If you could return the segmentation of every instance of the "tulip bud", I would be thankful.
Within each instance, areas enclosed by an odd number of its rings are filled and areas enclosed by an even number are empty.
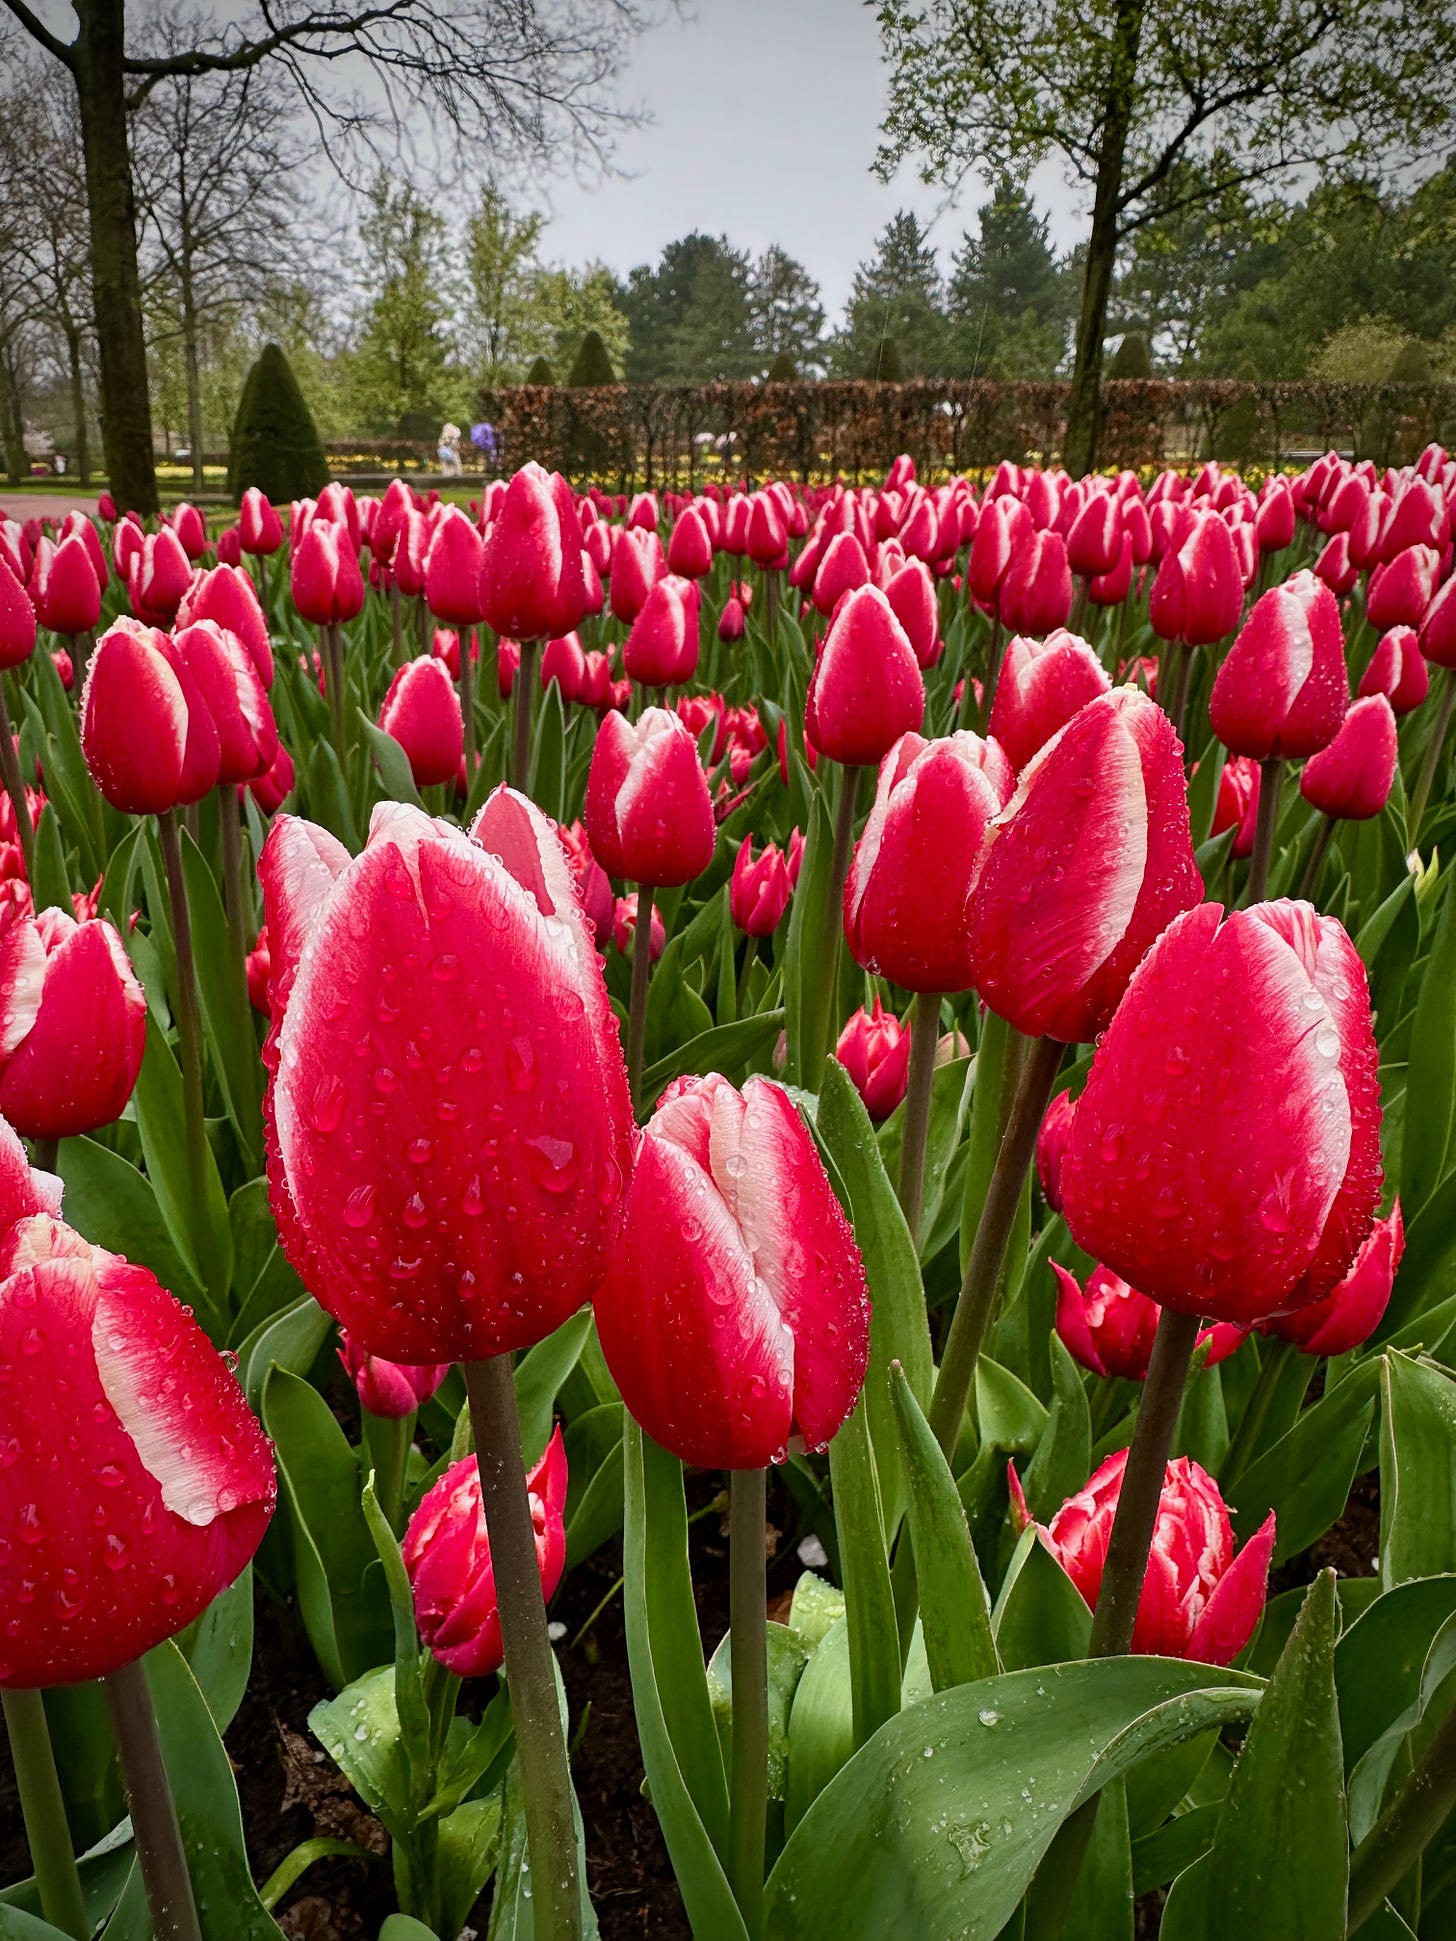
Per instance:
[[[690,504],[680,514],[670,535],[667,553],[667,566],[669,573],[691,580],[701,579],[711,571],[713,560],[713,545],[699,507]]]
[[[462,758],[464,742],[463,719],[459,695],[442,660],[422,655],[396,670],[377,717],[379,727],[403,747],[416,786],[422,788],[452,781]]]
[[[877,996],[870,1011],[860,1008],[847,1020],[835,1046],[835,1054],[854,1084],[872,1120],[879,1123],[891,1115],[904,1098],[907,1089],[912,1029],[884,1011]]]
[[[1274,1316],[1261,1324],[1263,1331],[1292,1343],[1305,1354],[1331,1357],[1348,1353],[1369,1339],[1384,1316],[1405,1244],[1404,1226],[1398,1199],[1388,1217],[1374,1224],[1344,1278],[1328,1294],[1290,1313]]]
[[[166,636],[129,618],[122,618],[102,637],[89,663],[82,699],[82,748],[96,785],[113,807],[127,814],[160,813],[205,795],[217,780],[220,755],[216,729],[183,657]]]
[[[255,486],[246,488],[241,498],[238,528],[243,551],[256,556],[269,556],[280,548],[283,542],[283,530],[278,514],[262,491]]]
[[[1168,1463],[1130,1650],[1225,1667],[1251,1638],[1264,1606],[1276,1527],[1273,1513],[1235,1556],[1232,1523],[1216,1482],[1189,1456]],[[1069,1499],[1039,1533],[1091,1610],[1096,1608],[1127,1460],[1126,1450],[1107,1458],[1080,1492]],[[1032,1522],[1013,1464],[1009,1470],[1014,1522],[1022,1529]]]
[[[1390,702],[1382,693],[1354,702],[1332,742],[1309,758],[1300,775],[1300,791],[1306,801],[1325,814],[1335,819],[1364,820],[1378,815],[1385,805],[1392,786],[1398,755],[1396,720]]]
[[[753,857],[753,838],[751,833],[745,836],[737,854],[730,882],[730,912],[733,922],[750,937],[762,938],[772,934],[782,919],[791,895],[791,884],[787,860],[783,852],[771,842],[766,842],[758,859]]]
[[[612,935],[616,949],[624,957],[630,956],[635,948],[635,932],[639,909],[639,896],[635,892],[613,900]],[[666,945],[665,925],[661,913],[654,905],[651,914],[648,945],[650,965],[660,960]]]
[[[22,1538],[0,1548],[0,1685],[23,1689],[105,1677],[181,1630],[245,1569],[268,1526],[277,1492],[271,1451],[231,1370],[188,1312],[144,1269],[92,1246],[45,1213],[12,1225],[0,1249],[0,1367],[64,1373],[64,1379],[9,1382],[0,1481],[0,1526]]]
[[[23,663],[33,651],[36,639],[37,624],[35,611],[25,587],[4,558],[0,556],[0,669],[15,667]]]
[[[402,1420],[414,1414],[438,1389],[450,1370],[451,1363],[417,1365],[391,1362],[363,1351],[347,1331],[342,1331],[339,1358],[356,1390],[362,1408],[373,1415],[387,1419]]]
[[[1036,1143],[1036,1165],[1044,1200],[1054,1214],[1062,1211],[1060,1183],[1062,1161],[1070,1138],[1075,1111],[1075,1103],[1066,1089],[1052,1099],[1043,1116]]]
[[[1004,624],[1015,632],[1042,635],[1065,626],[1071,610],[1072,588],[1065,541],[1060,533],[1042,529],[1014,549],[999,591],[999,612]]]
[[[742,639],[746,625],[743,605],[736,596],[730,596],[724,605],[720,615],[717,632],[720,640],[731,643]]]
[[[147,1003],[114,927],[102,919],[79,923],[60,909],[48,909],[38,916],[13,919],[0,939],[0,1112],[25,1137],[48,1141],[92,1132],[120,1118],[134,1087],[145,1047]]]
[[[849,947],[857,962],[907,989],[929,993],[969,990],[974,978],[964,909],[986,824],[1003,809],[1014,788],[1010,766],[997,743],[964,731],[932,742],[913,732],[904,735],[881,764],[875,801],[850,866],[844,894],[844,920]]]
[[[1438,584],[1440,556],[1432,546],[1413,545],[1407,547],[1387,563],[1376,567],[1370,578],[1366,599],[1366,619],[1378,633],[1398,625],[1420,627]]]
[[[416,1623],[422,1641],[446,1670],[461,1678],[490,1676],[504,1665],[504,1654],[493,1568],[476,1459],[472,1454],[452,1464],[428,1491],[410,1521],[401,1550],[412,1589]],[[566,1559],[564,1516],[568,1480],[564,1447],[559,1426],[526,1481],[543,1596],[548,1603],[560,1582]]]
[[[109,491],[104,491],[99,494],[97,502],[97,514],[100,519],[109,523],[114,523],[118,517],[116,502]]]
[[[1007,808],[988,827],[967,907],[975,985],[988,1005],[1026,1035],[1051,1037],[1069,1043],[1089,1040],[1107,1024],[1144,952],[1177,913],[1196,902],[1203,886],[1193,857],[1180,745],[1167,716],[1140,690],[1123,686],[1088,703],[1029,763]]]
[[[1219,787],[1210,829],[1210,837],[1216,837],[1232,827],[1237,831],[1229,853],[1235,859],[1246,859],[1252,852],[1256,831],[1261,775],[1258,763],[1248,756],[1231,756],[1225,761],[1219,777]]]
[[[913,647],[883,592],[866,584],[848,595],[837,610],[819,650],[809,686],[805,712],[806,733],[818,753],[850,766],[879,763],[903,733],[919,729],[924,711],[924,685]]]
[[[1060,1174],[1065,1218],[1079,1246],[1165,1307],[1247,1324],[1324,1295],[1341,1278],[1368,1231],[1380,1190],[1379,1093],[1366,977],[1342,926],[1302,903],[1280,902],[1229,913],[1208,903],[1177,917],[1146,955],[1096,1052]]]
[[[1344,716],[1349,697],[1340,616],[1333,593],[1307,570],[1260,597],[1214,679],[1209,714],[1215,732],[1228,749],[1260,760],[1307,757],[1331,742]]]
[[[276,756],[278,743],[276,723],[265,691],[248,651],[236,634],[208,619],[177,630],[172,645],[186,666],[215,729],[218,748],[216,782],[226,785],[250,781],[268,772]]]
[[[690,681],[698,663],[698,595],[692,583],[669,575],[652,584],[633,622],[622,651],[624,672],[639,685],[662,688]]]
[[[425,599],[431,613],[439,620],[453,627],[473,627],[485,616],[482,600],[482,570],[485,548],[478,530],[457,507],[449,506],[436,527],[425,560]]]
[[[273,763],[267,772],[251,781],[248,787],[262,812],[269,815],[276,813],[293,788],[295,779],[294,765],[289,752],[280,740]]]
[[[781,1086],[751,1077],[740,1091],[714,1074],[672,1085],[642,1135],[618,1241],[596,1315],[603,1353],[630,1411],[653,1438],[686,1461],[712,1467],[753,1468],[784,1459],[792,1435],[822,1451],[855,1405],[869,1357],[869,1305],[860,1255],[805,1124]]]
[[[39,623],[54,632],[67,635],[87,633],[98,623],[101,607],[101,590],[89,552],[79,535],[64,539],[55,549],[44,539],[38,549],[31,579],[31,594]]]
[[[1083,1289],[1071,1273],[1054,1261],[1051,1265],[1058,1282],[1056,1329],[1068,1351],[1084,1367],[1098,1376],[1140,1381],[1145,1378],[1160,1315],[1159,1306],[1104,1267],[1095,1266]],[[1197,1346],[1209,1345],[1204,1367],[1212,1366],[1232,1355],[1247,1337],[1247,1328],[1221,1323],[1198,1334]]]
[[[1087,702],[1108,691],[1111,682],[1087,641],[1059,627],[1042,642],[1016,634],[1005,646],[988,728],[1017,773]]]
[[[658,887],[687,883],[709,866],[716,840],[711,802],[693,736],[678,716],[660,708],[647,708],[634,725],[615,713],[603,719],[593,752],[586,791],[585,822],[594,855],[609,874]]]
[[[1411,712],[1424,701],[1429,690],[1429,676],[1416,631],[1409,627],[1395,627],[1382,636],[1358,685],[1358,697],[1385,694],[1397,717]]]
[[[245,960],[245,973],[250,1005],[264,1019],[271,1019],[272,1012],[270,992],[271,980],[271,958],[266,923],[261,928],[253,948],[247,954]]]
[[[1163,557],[1150,596],[1150,618],[1155,632],[1164,640],[1182,640],[1191,646],[1208,645],[1222,639],[1237,626],[1243,602],[1243,578],[1230,529],[1218,512],[1190,515],[1193,524],[1176,551],[1171,549]]]

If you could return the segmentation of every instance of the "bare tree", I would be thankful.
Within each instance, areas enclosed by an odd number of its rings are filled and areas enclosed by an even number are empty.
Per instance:
[[[153,19],[129,15],[126,0],[72,0],[78,30],[71,41],[52,31],[25,0],[2,0],[31,40],[65,68],[74,81],[86,171],[104,439],[111,487],[119,502],[149,512],[157,507],[129,114],[163,83],[210,74],[240,74],[274,62],[294,80],[301,106],[331,138],[463,146],[494,158],[601,155],[619,118],[611,90],[629,36],[646,23],[642,0],[363,0],[327,6],[308,0],[254,0],[206,17],[191,48],[168,48]]]

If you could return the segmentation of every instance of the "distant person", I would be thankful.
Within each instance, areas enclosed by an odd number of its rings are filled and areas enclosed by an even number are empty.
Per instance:
[[[462,463],[459,449],[461,434],[460,428],[452,423],[446,423],[441,430],[437,456],[441,473],[448,476],[458,477],[462,475]]]
[[[65,452],[55,452],[52,458],[52,469],[55,476],[64,476],[69,468]]]

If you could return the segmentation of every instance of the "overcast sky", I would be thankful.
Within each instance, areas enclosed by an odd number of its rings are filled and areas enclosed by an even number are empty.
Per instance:
[[[665,243],[698,228],[756,252],[777,241],[817,277],[831,320],[846,301],[856,263],[870,254],[875,236],[899,207],[910,206],[925,222],[937,217],[945,194],[920,184],[909,167],[889,186],[870,174],[887,92],[874,13],[859,0],[695,0],[692,18],[673,15],[636,43],[621,79],[620,100],[649,111],[651,124],[622,134],[615,158],[623,174],[591,186],[558,180],[548,189],[552,219],[542,241],[543,257],[575,264],[599,257],[620,273],[656,257]],[[1041,205],[1052,213],[1054,239],[1065,248],[1079,235],[1075,210],[1054,169],[1043,169],[1033,183]],[[945,262],[984,193],[973,188],[934,222],[933,238]]]

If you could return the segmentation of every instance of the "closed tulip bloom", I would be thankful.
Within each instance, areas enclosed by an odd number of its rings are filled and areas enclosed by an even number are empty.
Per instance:
[[[72,536],[54,548],[44,539],[37,553],[31,581],[31,594],[40,624],[55,632],[71,635],[89,632],[97,623],[101,608],[101,591],[89,553],[80,536]]]
[[[1366,596],[1366,619],[1379,632],[1398,625],[1420,626],[1438,584],[1440,556],[1433,546],[1413,545],[1407,547],[1386,563],[1377,566],[1371,575]]]
[[[573,632],[547,642],[542,651],[540,666],[540,680],[543,691],[547,689],[553,679],[558,683],[564,701],[580,702],[586,699],[588,678],[587,661],[579,636]]]
[[[660,888],[693,881],[711,862],[716,839],[712,805],[693,736],[676,713],[648,707],[634,724],[615,712],[604,717],[594,747],[586,791],[585,824],[594,854],[608,874]]]
[[[78,923],[68,912],[53,908],[11,921],[0,940],[0,1112],[24,1136],[48,1141],[92,1132],[119,1119],[132,1095],[145,1047],[147,1004],[116,931],[104,918]]]
[[[742,639],[746,628],[745,614],[742,602],[735,596],[730,596],[724,605],[720,614],[717,631],[720,640],[728,644]]]
[[[834,1053],[854,1084],[872,1120],[878,1123],[888,1118],[902,1101],[907,1091],[912,1029],[884,1011],[877,996],[871,1010],[859,1009],[846,1021],[837,1041]]]
[[[225,785],[250,781],[269,772],[277,753],[278,739],[275,717],[253,661],[238,635],[210,620],[200,620],[175,632],[172,645],[183,660],[216,730],[218,746],[217,782]]]
[[[453,781],[463,754],[464,732],[460,699],[444,662],[429,655],[415,658],[396,671],[381,706],[378,725],[403,747],[416,786],[421,788]]]
[[[1345,1354],[1369,1340],[1384,1316],[1405,1245],[1404,1226],[1398,1199],[1388,1217],[1374,1224],[1344,1278],[1329,1293],[1288,1314],[1275,1316],[1261,1324],[1263,1331],[1292,1343],[1307,1355],[1332,1356]]]
[[[1094,1267],[1083,1288],[1066,1268],[1051,1262],[1059,1286],[1055,1327],[1066,1348],[1081,1365],[1099,1376],[1140,1381],[1145,1379],[1161,1309],[1103,1266]],[[1247,1336],[1247,1329],[1222,1322],[1198,1335],[1198,1346],[1209,1345],[1205,1366],[1213,1366],[1235,1352]]]
[[[1255,513],[1255,531],[1260,551],[1265,555],[1281,551],[1292,543],[1296,525],[1296,508],[1288,483],[1282,479],[1270,479]]]
[[[1215,677],[1210,700],[1210,718],[1215,733],[1230,751],[1260,760],[1307,757],[1330,743],[1340,726],[1350,699],[1340,618],[1334,595],[1312,572],[1303,571],[1259,598]]]
[[[204,519],[197,507],[186,501],[181,501],[167,520],[191,561],[200,558],[207,549],[208,543]]]
[[[988,1005],[1024,1033],[1071,1043],[1090,1040],[1108,1023],[1138,962],[1174,916],[1197,901],[1203,887],[1193,856],[1180,744],[1166,715],[1140,690],[1123,686],[1090,702],[1029,763],[1007,808],[989,825],[967,907],[975,985]]]
[[[364,852],[351,862],[325,834],[288,818],[274,825],[260,865],[273,960],[276,1050],[264,1053],[276,1077],[270,1090],[270,1180],[283,1243],[307,1287],[368,1352],[406,1363],[478,1359],[540,1341],[589,1298],[600,1283],[629,1165],[631,1117],[619,1039],[566,856],[550,822],[522,796],[497,789],[468,836],[409,807],[380,805]],[[422,1009],[421,983],[439,995]]]
[[[996,600],[1016,546],[1023,536],[1029,541],[1032,530],[1030,518],[1021,502],[1014,498],[991,497],[983,508],[972,543],[968,564],[968,578],[973,596],[984,605],[992,605]]]
[[[1397,717],[1411,712],[1425,700],[1429,690],[1429,676],[1419,637],[1413,627],[1392,628],[1382,636],[1359,682],[1357,692],[1360,697],[1379,694],[1385,695]]]
[[[866,584],[847,596],[839,607],[821,645],[810,681],[805,712],[806,734],[818,753],[849,766],[879,763],[903,733],[919,729],[924,713],[924,687],[920,668],[909,639],[882,591]]]
[[[688,505],[680,514],[670,534],[667,552],[667,567],[669,572],[682,578],[693,580],[701,579],[711,571],[713,559],[713,544],[701,512],[696,505]]]
[[[136,617],[150,625],[170,625],[193,578],[191,564],[180,542],[170,528],[164,526],[157,533],[146,536],[128,574],[128,588]]]
[[[426,558],[425,573],[425,600],[432,615],[452,627],[472,627],[485,616],[480,587],[485,543],[476,527],[456,506],[447,507],[435,529]]]
[[[781,510],[770,494],[761,492],[753,495],[750,506],[747,534],[747,555],[754,563],[764,569],[776,568],[787,564],[787,526]]]
[[[813,584],[812,597],[815,608],[823,615],[833,614],[844,596],[870,583],[871,574],[863,546],[855,533],[839,532],[830,540],[821,556]]]
[[[183,659],[165,635],[125,617],[104,634],[89,663],[81,704],[83,751],[97,787],[114,808],[129,814],[159,813],[200,798],[216,783],[220,755],[215,727]]]
[[[266,923],[261,928],[253,948],[247,954],[245,960],[245,975],[250,1005],[264,1020],[271,1019],[271,957]]]
[[[614,548],[609,584],[609,597],[612,615],[629,625],[641,611],[653,586],[664,577],[667,570],[664,554],[656,532],[646,533],[633,528],[621,532]]]
[[[1060,1213],[1062,1206],[1060,1183],[1062,1162],[1070,1135],[1076,1108],[1069,1091],[1063,1090],[1052,1099],[1043,1116],[1037,1137],[1035,1155],[1037,1172],[1046,1204],[1053,1213]]]
[[[762,1078],[749,1078],[741,1091],[714,1075],[672,1085],[642,1135],[622,1226],[596,1316],[603,1352],[629,1410],[653,1438],[685,1461],[711,1467],[757,1468],[782,1459],[795,1435],[814,1451],[825,1448],[856,1402],[869,1357],[869,1304],[860,1254],[807,1129],[783,1088]]]
[[[290,753],[280,740],[272,765],[266,773],[253,779],[248,786],[261,811],[269,815],[276,813],[293,788],[295,779],[294,764]]]
[[[1420,645],[1422,653],[1432,664],[1456,669],[1456,576],[1446,581],[1432,599],[1420,623]]]
[[[364,605],[365,591],[355,548],[345,527],[316,518],[310,522],[291,560],[291,589],[293,601],[301,617],[315,625],[339,625],[356,617]]]
[[[4,558],[0,555],[0,668],[10,668],[22,664],[31,654],[35,646],[37,627],[35,610],[25,586]]]
[[[1124,530],[1118,559],[1107,573],[1097,576],[1088,582],[1088,596],[1093,604],[1102,607],[1118,606],[1127,598],[1132,586],[1134,563],[1133,538]]]
[[[986,824],[1003,809],[1014,788],[1010,766],[997,743],[963,731],[929,742],[913,731],[903,736],[881,764],[875,801],[850,866],[844,897],[845,930],[852,955],[866,968],[918,993],[969,990],[974,980],[965,908]]]
[[[662,687],[681,684],[691,679],[698,663],[698,595],[692,583],[670,574],[654,582],[634,620],[623,648],[622,661],[626,675],[641,686]]]
[[[771,935],[777,928],[787,907],[792,890],[788,861],[783,852],[772,842],[766,842],[758,859],[753,856],[753,836],[745,836],[737,854],[730,882],[730,914],[735,925],[751,937],[762,938]]]
[[[943,646],[939,634],[939,618],[934,586],[929,571],[919,559],[910,559],[893,575],[884,586],[885,596],[908,637],[920,668],[927,669],[936,664]]]
[[[254,1555],[272,1514],[276,1485],[271,1452],[232,1371],[188,1312],[144,1269],[94,1247],[44,1212],[12,1225],[0,1247],[0,1365],[15,1373],[29,1368],[65,1377],[8,1382],[0,1474],[0,1526],[17,1538],[0,1549],[0,1683],[9,1688],[42,1687],[104,1677],[183,1629],[234,1581]]]
[[[1003,622],[1015,632],[1040,635],[1065,626],[1070,613],[1072,595],[1071,576],[1064,539],[1059,532],[1043,529],[1015,548],[999,590],[999,611]]]
[[[1213,1478],[1188,1456],[1168,1463],[1130,1650],[1225,1667],[1248,1643],[1263,1611],[1276,1531],[1273,1512],[1236,1555],[1229,1512]],[[1127,1450],[1109,1457],[1039,1533],[1091,1609],[1096,1609],[1127,1458]],[[1015,1523],[1022,1528],[1032,1522],[1013,1466],[1009,1471]]]
[[[1218,904],[1204,904],[1176,919],[1148,953],[1095,1054],[1060,1175],[1065,1219],[1079,1245],[1165,1307],[1246,1325],[1324,1295],[1342,1277],[1369,1230],[1380,1188],[1379,1095],[1367,985],[1361,961],[1341,926],[1303,903],[1280,902],[1225,914]]]
[[[1195,515],[1193,524],[1176,551],[1165,553],[1150,595],[1150,618],[1155,631],[1162,639],[1186,641],[1191,646],[1208,645],[1223,638],[1237,626],[1242,606],[1244,582],[1231,531],[1221,516],[1213,511]]]
[[[584,918],[592,934],[597,950],[603,953],[612,936],[615,911],[615,900],[609,879],[593,855],[581,821],[575,821],[570,824],[558,825],[557,832],[568,857]]]
[[[1005,648],[989,725],[991,735],[999,743],[1016,773],[1088,702],[1108,690],[1111,682],[1086,640],[1059,627],[1043,641],[1014,635]]]
[[[630,956],[634,949],[635,934],[639,910],[639,895],[635,892],[614,899],[611,926],[612,939],[618,952],[625,957]],[[654,964],[660,960],[666,945],[665,926],[660,912],[654,905],[651,916],[648,941],[649,963]]]
[[[1077,514],[1066,535],[1068,562],[1073,573],[1090,580],[1110,572],[1121,557],[1123,533],[1120,504],[1111,493],[1100,492],[1092,495]]]
[[[1231,756],[1226,760],[1220,774],[1218,791],[1209,836],[1216,837],[1231,827],[1237,831],[1229,854],[1236,859],[1245,859],[1251,854],[1255,838],[1261,775],[1258,763],[1248,756]]]
[[[476,1460],[472,1454],[452,1464],[428,1491],[410,1521],[401,1550],[412,1589],[416,1623],[422,1641],[444,1668],[459,1678],[488,1676],[502,1668],[504,1655],[494,1575]],[[559,1426],[526,1481],[543,1597],[548,1603],[560,1581],[566,1561],[564,1518],[568,1476],[564,1447]]]
[[[585,610],[586,590],[582,566],[581,527],[570,485],[558,474],[549,474],[532,460],[511,478],[486,540],[481,585],[484,616],[496,632],[520,641],[561,636],[580,625]]]
[[[1348,534],[1339,531],[1328,542],[1319,555],[1312,570],[1337,598],[1342,598],[1352,591],[1359,578],[1359,570],[1350,557]]]
[[[339,1358],[355,1388],[362,1408],[371,1414],[387,1419],[402,1420],[412,1415],[437,1391],[450,1369],[451,1363],[417,1365],[394,1363],[369,1354],[360,1348],[347,1331],[342,1331]]]
[[[249,574],[237,567],[220,565],[195,577],[177,610],[176,623],[180,629],[202,620],[212,620],[238,637],[244,643],[263,688],[270,688],[274,677],[274,661],[268,628]]]
[[[1389,797],[1398,756],[1396,720],[1390,702],[1382,693],[1354,701],[1333,741],[1308,759],[1300,775],[1300,790],[1306,801],[1329,817],[1363,821],[1379,814]]]
[[[277,511],[258,487],[248,487],[241,498],[238,526],[243,551],[256,556],[269,556],[280,548],[283,542],[283,527]]]

